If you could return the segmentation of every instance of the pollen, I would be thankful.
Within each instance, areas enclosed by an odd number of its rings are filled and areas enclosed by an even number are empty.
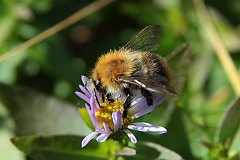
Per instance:
[[[103,122],[105,122],[111,131],[114,131],[114,126],[112,116],[113,112],[115,112],[119,109],[122,114],[124,109],[123,104],[124,103],[120,100],[115,100],[114,102],[110,102],[100,103],[101,107],[95,112],[95,116],[98,122],[102,125]],[[127,116],[126,118],[122,119],[123,126],[127,126],[128,124],[132,122],[132,118]]]
[[[123,126],[125,127],[129,125],[131,122],[132,124],[133,118],[129,116],[127,116],[127,117],[123,119]]]

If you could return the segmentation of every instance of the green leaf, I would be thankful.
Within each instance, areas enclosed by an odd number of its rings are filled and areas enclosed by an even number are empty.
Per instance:
[[[232,142],[231,146],[229,150],[229,156],[232,157],[238,155],[240,160],[240,140],[239,142],[240,136],[240,129],[239,127],[238,131],[235,136]]]
[[[221,120],[220,121],[215,138],[215,144],[220,144],[218,143],[225,144],[227,141],[229,145],[232,141],[234,137],[237,132],[240,125],[240,97],[237,97],[227,108]]]
[[[87,147],[83,148],[80,147],[81,142],[83,137],[70,135],[66,135],[64,136],[52,136],[46,137],[36,136],[16,137],[11,139],[12,143],[20,150],[26,154],[28,156],[34,160],[71,160],[88,159],[95,160],[108,159],[111,155],[113,156],[112,152],[115,148],[113,143],[97,143],[96,141],[92,141]]]
[[[176,91],[178,95],[178,97],[172,98],[171,99],[167,104],[166,110],[164,114],[163,119],[165,122],[166,125],[171,119],[172,115],[174,111],[177,106],[177,104],[183,96],[183,90],[186,85],[187,77],[189,73],[188,71],[190,67],[191,61],[192,51],[191,47],[187,44],[183,44],[170,53],[166,58],[170,67],[173,78],[172,83],[173,87]]]
[[[174,110],[174,111],[169,122],[167,126],[163,126],[169,131],[165,134],[160,135],[156,134],[143,133],[139,132],[134,132],[134,134],[138,139],[138,141],[146,141],[155,143],[160,144],[178,153],[184,157],[186,159],[195,159],[195,155],[192,152],[192,145],[190,144],[189,135],[193,132],[188,130],[188,126],[186,126],[184,116],[184,110],[178,107]],[[148,156],[152,156],[153,158],[149,158],[154,160],[153,154],[154,155],[156,156],[156,153],[152,153]],[[147,149],[143,149],[144,154],[145,154],[151,151],[144,151]],[[152,113],[146,116],[150,117]],[[155,123],[153,124],[156,124],[158,120],[156,119]],[[162,116],[159,113],[159,117]],[[137,149],[137,153],[138,155],[138,151]]]
[[[166,59],[169,65],[173,78],[174,78],[172,83],[173,83],[175,90],[176,88],[177,93],[181,95],[182,92],[185,85],[188,73],[188,70],[190,66],[191,62],[192,49],[191,48],[189,45],[184,43],[185,44],[182,44],[177,48],[171,52],[171,53],[166,56]]]
[[[183,160],[183,159],[180,155],[173,151],[158,144],[153,143],[149,142],[146,142],[145,145],[157,150],[160,154],[158,158],[156,159],[174,160],[172,159],[177,160]]]
[[[1,72],[0,81],[2,83],[9,84],[13,84],[16,80],[17,71],[16,70],[18,66],[19,68],[19,66],[26,57],[26,52],[22,52],[18,54],[13,58],[11,58],[7,59],[0,63],[0,74]]]
[[[92,121],[89,115],[87,110],[85,109],[87,108],[79,107],[79,112],[81,116],[84,120],[84,121],[88,127],[92,130],[96,130],[95,129],[93,125]]]
[[[205,131],[201,126],[196,123],[189,114],[185,113],[184,115],[183,113],[183,117],[184,127],[185,127],[187,132],[186,137],[187,135],[189,143],[191,149],[191,153],[195,156],[194,157],[201,159],[205,159],[203,158],[206,157],[208,153],[208,151],[211,146],[211,141],[208,137],[206,132]],[[208,146],[209,148],[207,148]]]
[[[37,134],[42,135],[65,134],[75,134],[84,136],[90,133],[91,131],[85,124],[81,118],[77,109],[77,107],[59,99],[49,96],[43,94],[33,90],[26,88],[12,88],[8,86],[0,84],[0,99],[3,103],[8,109],[16,124],[16,130],[18,135],[22,135]]]
[[[127,156],[132,156],[136,155],[136,150],[132,148],[128,147],[124,147],[119,151],[117,153],[118,155]]]
[[[155,143],[149,142],[143,142],[138,144],[137,145],[137,151],[139,155],[143,155],[142,156],[141,158],[146,159],[150,159],[163,160],[183,160],[183,159],[180,155],[173,151],[167,148]],[[141,150],[138,149],[141,148]],[[153,153],[156,152],[155,154]]]

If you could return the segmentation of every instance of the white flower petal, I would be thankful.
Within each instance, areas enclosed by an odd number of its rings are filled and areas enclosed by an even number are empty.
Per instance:
[[[90,141],[98,134],[98,132],[94,132],[90,134],[83,139],[82,142],[81,146],[82,148],[86,146],[89,142]]]
[[[149,113],[164,100],[165,97],[161,95],[157,96],[154,96],[153,99],[153,104],[152,106],[148,106],[147,103],[145,96],[144,98],[143,96],[134,98],[131,104],[132,107],[128,110],[128,115],[133,116],[135,118],[137,118]]]
[[[167,132],[167,130],[163,127],[154,125],[144,122],[135,122],[137,123],[132,123],[132,124],[128,126],[128,128],[134,130],[144,132],[152,132],[158,134],[162,134]]]
[[[128,113],[129,116],[136,116],[134,115],[138,114],[143,111],[148,107],[147,104],[145,97],[142,96],[142,97],[135,98],[133,99],[131,104],[131,108],[129,108]]]
[[[134,118],[137,118],[149,113],[153,111],[152,110],[157,106],[148,106],[144,109],[146,110],[143,110],[138,113],[134,115]]]
[[[137,143],[137,139],[136,138],[129,130],[125,129],[124,130],[124,131],[130,139],[132,143]]]
[[[104,133],[100,135],[99,135],[96,140],[99,142],[103,142],[111,135],[107,133],[108,134]]]

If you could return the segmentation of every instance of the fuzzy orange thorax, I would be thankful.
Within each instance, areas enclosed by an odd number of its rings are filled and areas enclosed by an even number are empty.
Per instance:
[[[106,54],[101,56],[98,60],[94,69],[92,72],[92,78],[95,80],[100,80],[103,86],[106,86],[114,89],[118,83],[118,78],[122,76],[129,75],[133,72],[134,68],[133,64],[131,61],[131,60],[128,55],[127,50],[123,49],[118,50],[110,51],[110,52]]]

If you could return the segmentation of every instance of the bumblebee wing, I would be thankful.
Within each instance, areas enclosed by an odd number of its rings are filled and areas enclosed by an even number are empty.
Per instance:
[[[151,92],[159,94],[161,93],[173,96],[176,96],[177,94],[174,89],[170,86],[168,84],[168,80],[162,76],[161,75],[157,75],[155,76],[138,76],[122,77],[118,80],[121,82],[123,82],[129,84],[138,86],[143,88]]]
[[[163,30],[161,26],[159,25],[149,25],[142,30],[133,38],[124,46],[124,48],[129,49],[130,49],[133,51],[139,51],[137,50],[143,51],[152,52],[156,51],[159,47],[159,43],[160,39],[161,38],[163,34]]]
[[[182,58],[182,59],[185,58],[183,59],[189,58],[189,54],[191,50],[191,48],[189,44],[185,43],[182,44],[177,48],[165,57],[165,58],[168,62],[171,61],[178,60]]]
[[[171,74],[172,72],[172,77],[174,77],[171,81],[171,83],[174,87],[179,95],[180,94],[183,92],[183,89],[186,84],[187,77],[189,69],[191,65],[191,56],[192,54],[191,50],[191,46],[187,44],[182,44],[181,46],[176,49],[167,56],[164,58],[167,60],[170,71]]]

